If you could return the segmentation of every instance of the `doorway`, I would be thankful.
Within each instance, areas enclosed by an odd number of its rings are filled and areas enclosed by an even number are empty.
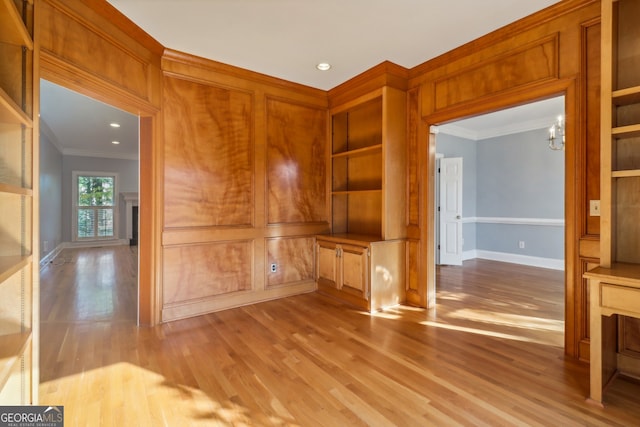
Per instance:
[[[103,262],[105,275],[109,275],[108,269],[115,270],[121,255],[116,256],[112,250],[89,254],[91,248],[126,246],[135,266],[134,306],[138,307],[139,283],[137,276],[139,261],[137,246],[131,245],[133,231],[130,224],[138,222],[132,218],[133,206],[137,206],[140,170],[139,165],[139,118],[131,114],[45,80],[41,80],[40,137],[40,180],[41,184],[40,223],[41,267],[60,263],[84,260],[90,263]],[[137,308],[133,310],[133,320],[137,322],[139,316]],[[84,256],[77,251],[85,247]],[[100,307],[103,312],[109,313],[108,308]],[[60,256],[65,250],[70,254]]]
[[[544,330],[547,325],[556,337],[549,342],[562,343],[564,295],[563,279],[565,263],[564,242],[565,237],[564,218],[565,188],[564,115],[565,102],[564,95],[438,126],[435,136],[437,169],[435,189],[436,275],[436,299],[444,296],[440,280],[447,284],[446,292],[451,295],[451,277],[455,275],[457,282],[467,281],[467,290],[455,287],[455,293],[461,298],[466,290],[472,294],[470,277],[483,278],[484,273],[512,274],[513,290],[507,283],[503,289],[499,279],[492,283],[503,295],[508,292],[512,296],[502,301],[501,306],[480,316],[486,324],[499,318],[504,322],[507,316],[510,320],[502,327],[519,322],[533,324]],[[531,308],[537,305],[526,300],[532,296],[530,289],[522,289],[523,300],[519,298],[517,286],[534,287],[537,276],[554,300],[543,306],[546,313],[539,318]],[[460,166],[465,180],[452,181],[461,193],[461,202],[451,203],[447,200],[460,195],[455,191],[442,191],[442,165],[450,162]],[[448,206],[456,208],[451,224],[438,220]],[[460,262],[449,256],[454,246],[458,248]],[[500,269],[495,262],[510,263],[514,268]],[[522,308],[522,312],[506,306],[511,303]],[[507,310],[508,316],[498,313],[503,309]],[[462,231],[455,234],[455,224]],[[439,230],[444,222],[447,228]],[[544,318],[552,311],[552,317]],[[443,243],[447,249],[443,254]],[[456,316],[465,310],[458,310]]]

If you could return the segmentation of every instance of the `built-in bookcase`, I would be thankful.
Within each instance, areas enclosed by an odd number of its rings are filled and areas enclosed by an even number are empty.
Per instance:
[[[603,101],[602,114],[602,175],[601,186],[602,196],[601,265],[608,267],[617,262],[640,264],[640,179],[640,28],[637,19],[640,15],[640,0],[606,0],[603,4],[603,36],[604,44],[602,97]]]
[[[331,168],[332,235],[317,236],[316,255],[317,282],[319,291],[335,296],[366,310],[375,310],[405,301],[405,274],[406,202],[406,92],[386,85],[365,95],[332,109]]]
[[[0,0],[0,94],[0,404],[34,404],[37,399],[37,369],[33,369],[38,360],[34,355],[37,350],[37,282],[35,278],[33,245],[34,235],[34,47],[33,39],[34,0]]]

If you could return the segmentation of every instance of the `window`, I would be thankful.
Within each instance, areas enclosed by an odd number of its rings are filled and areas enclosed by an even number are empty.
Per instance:
[[[77,172],[73,171],[74,212],[73,219],[74,241],[80,241],[112,239],[116,238],[117,226],[116,216],[117,174],[109,173]]]

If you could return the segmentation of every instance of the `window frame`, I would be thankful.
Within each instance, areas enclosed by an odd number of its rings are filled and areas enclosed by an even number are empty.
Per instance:
[[[119,180],[118,173],[114,172],[80,171],[72,171],[72,242],[88,242],[103,241],[118,240],[118,234],[119,212],[118,199],[119,195],[118,188],[118,184]],[[100,208],[111,208],[113,212],[113,236],[108,236],[78,237],[78,210],[81,208],[87,208],[87,206],[79,206],[78,191],[78,177],[82,176],[89,177],[110,177],[114,179],[113,194],[113,204],[110,206],[103,206]]]

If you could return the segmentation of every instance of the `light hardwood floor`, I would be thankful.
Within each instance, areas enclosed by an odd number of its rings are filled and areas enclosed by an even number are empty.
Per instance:
[[[349,426],[541,425],[545,426],[612,425],[628,426],[640,424],[640,384],[618,379],[607,392],[604,410],[584,402],[588,387],[588,365],[564,357],[562,347],[562,273],[489,261],[467,261],[464,268],[444,267],[439,269],[438,307],[431,311],[401,306],[372,316],[315,293],[262,303],[147,328],[135,327],[135,256],[123,247],[65,252],[60,256],[69,262],[51,264],[42,273],[41,404],[65,405],[66,426],[306,425]]]

